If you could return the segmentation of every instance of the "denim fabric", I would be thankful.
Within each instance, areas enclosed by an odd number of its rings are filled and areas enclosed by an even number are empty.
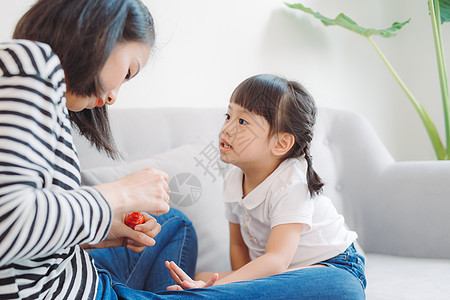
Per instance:
[[[365,276],[365,258],[357,252],[353,244],[347,248],[344,252],[332,258],[325,261],[318,263],[321,264],[326,265],[329,267],[333,267],[345,270],[349,272],[358,279],[364,289],[365,289],[367,284]]]
[[[343,268],[338,266],[338,256],[322,263],[333,267],[317,267],[301,269],[251,281],[238,282],[201,289],[192,289],[181,291],[164,291],[165,287],[174,283],[165,267],[164,260],[172,260],[178,263],[189,275],[193,276],[197,251],[196,237],[191,223],[183,214],[172,209],[169,213],[158,218],[158,222],[163,225],[154,247],[149,247],[141,254],[136,254],[123,248],[95,250],[90,253],[94,258],[99,271],[99,281],[97,295],[97,299],[131,299],[135,300],[144,299],[248,299],[309,299],[352,300],[365,299],[365,293],[360,281],[353,273],[350,266]],[[347,257],[353,257],[351,247],[342,254],[348,252]]]
[[[100,276],[106,276],[111,278],[109,279],[103,278],[106,284],[110,284],[113,286],[117,284],[122,284],[132,289],[156,292],[160,290],[164,290],[167,286],[175,284],[164,264],[166,260],[176,262],[189,276],[194,276],[197,254],[197,239],[195,231],[192,224],[184,214],[175,209],[171,209],[168,213],[160,216],[154,216],[162,227],[161,231],[155,238],[156,244],[151,247],[146,247],[144,251],[140,253],[136,253],[129,250],[124,247],[116,248],[96,249],[91,251],[90,254],[94,261]]]
[[[364,291],[356,277],[343,269],[328,267],[314,267],[284,273],[251,281],[238,282],[201,289],[192,289],[181,291],[162,291],[155,293],[133,290],[122,284],[117,284],[112,287],[110,279],[106,274],[100,273],[100,277],[102,282],[99,286],[103,296],[96,299],[131,299],[135,300],[144,299],[214,299],[222,300],[251,299],[268,299],[272,300],[281,299],[289,300],[298,299],[344,300],[364,300],[365,296]]]

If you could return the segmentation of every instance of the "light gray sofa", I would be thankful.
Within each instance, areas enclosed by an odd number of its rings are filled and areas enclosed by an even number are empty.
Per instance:
[[[450,299],[450,162],[427,161],[413,162],[395,162],[366,120],[355,113],[320,107],[312,150],[314,165],[326,183],[324,191],[333,201],[340,212],[344,214],[349,227],[359,233],[358,241],[366,254],[367,299]],[[111,117],[116,141],[123,156],[123,161],[112,161],[96,152],[85,140],[75,137],[81,163],[83,184],[91,185],[116,179],[129,173],[145,167],[158,168],[168,172],[172,206],[184,211],[193,222],[199,238],[199,254],[197,270],[225,271],[229,269],[228,246],[228,228],[223,214],[222,193],[222,179],[227,167],[218,160],[217,139],[219,129],[224,119],[225,108],[149,108],[145,109],[111,109]]]

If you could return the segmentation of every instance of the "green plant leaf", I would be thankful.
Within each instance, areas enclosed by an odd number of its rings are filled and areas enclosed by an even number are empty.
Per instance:
[[[450,0],[440,0],[439,4],[441,20],[441,23],[448,22],[450,22]]]
[[[397,22],[393,23],[391,27],[382,30],[370,28],[364,28],[360,26],[354,21],[343,13],[340,13],[335,19],[331,19],[326,17],[321,14],[310,9],[299,3],[293,4],[285,3],[288,7],[300,10],[310,14],[321,21],[325,26],[335,25],[340,26],[347,29],[364,36],[369,37],[373,35],[378,35],[386,38],[395,36],[397,31],[401,29],[405,24],[409,23],[410,19],[402,23]],[[450,0],[444,0],[449,2]]]

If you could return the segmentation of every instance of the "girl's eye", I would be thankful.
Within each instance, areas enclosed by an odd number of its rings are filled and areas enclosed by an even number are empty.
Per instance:
[[[239,118],[239,124],[244,125],[249,123],[245,120],[241,118],[240,120]]]
[[[231,118],[229,114],[227,112],[225,115],[225,119],[228,120]]]
[[[129,68],[127,74],[125,77],[126,80],[129,80],[131,77],[131,72]]]

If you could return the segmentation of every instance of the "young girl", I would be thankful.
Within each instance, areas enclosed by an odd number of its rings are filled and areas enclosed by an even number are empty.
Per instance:
[[[230,251],[232,272],[219,274],[215,273],[198,273],[194,282],[173,262],[165,262],[177,284],[170,289],[202,287],[256,279],[295,270],[292,274],[298,277],[298,286],[307,281],[317,289],[312,295],[318,296],[322,289],[327,289],[327,282],[335,280],[344,281],[360,292],[358,298],[364,298],[365,279],[364,272],[364,258],[356,252],[353,243],[357,237],[356,233],[345,228],[343,217],[338,214],[330,199],[321,194],[323,183],[313,167],[310,150],[316,114],[315,101],[299,83],[271,75],[258,75],[246,79],[233,92],[224,124],[220,132],[219,144],[222,161],[236,166],[226,175],[224,185],[224,198],[230,231]],[[305,271],[314,267],[316,273],[324,276],[321,283],[310,281]],[[334,293],[345,293],[343,289]]]

